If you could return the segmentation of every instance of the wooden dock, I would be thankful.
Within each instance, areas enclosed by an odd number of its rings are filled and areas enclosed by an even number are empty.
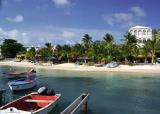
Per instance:
[[[61,114],[75,114],[79,112],[80,111],[85,111],[86,113],[87,109],[87,103],[89,95],[88,93],[86,94],[87,93],[83,93],[76,99],[74,100],[76,101],[72,101],[74,102],[70,104],[65,110],[60,113]]]

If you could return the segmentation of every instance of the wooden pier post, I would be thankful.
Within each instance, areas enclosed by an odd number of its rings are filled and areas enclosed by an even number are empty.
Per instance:
[[[80,111],[87,112],[88,110],[88,105],[87,107],[88,103],[87,100],[88,102],[89,93],[82,93],[79,97],[72,102],[67,108],[60,113],[61,114],[76,114]]]
[[[82,110],[83,112],[87,112],[88,110],[88,105],[87,100],[82,106]],[[82,95],[82,101],[86,96],[87,95]]]

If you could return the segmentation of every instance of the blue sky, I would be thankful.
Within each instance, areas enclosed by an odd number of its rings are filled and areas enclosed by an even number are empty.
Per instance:
[[[117,43],[120,43],[124,33],[125,34],[128,31],[129,27],[139,25],[145,26],[149,26],[156,29],[160,27],[160,16],[158,12],[160,10],[159,6],[160,0],[1,0],[0,17],[0,37],[6,36],[7,37],[16,39],[20,42],[27,46],[41,46],[45,44],[45,42],[50,42],[54,44],[65,44],[63,43],[73,44],[77,42],[80,42],[84,34],[87,33],[91,36],[93,40],[102,40],[105,33],[109,33],[113,34]]]

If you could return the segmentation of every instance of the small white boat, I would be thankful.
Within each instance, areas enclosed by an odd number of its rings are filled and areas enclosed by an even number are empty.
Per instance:
[[[19,91],[29,89],[35,87],[37,83],[36,80],[37,79],[30,80],[32,79],[18,79],[20,80],[15,80],[8,82],[9,88],[13,91]]]
[[[0,108],[0,114],[6,114],[7,111],[7,114],[48,114],[55,106],[58,102],[59,98],[60,98],[61,94],[49,95],[41,95],[37,93],[39,92],[34,92],[36,93],[32,93],[22,97],[7,104],[1,107]],[[18,112],[19,113],[14,113],[14,112]]]
[[[30,76],[31,77],[32,76],[36,76],[36,71],[32,69],[31,70],[30,72],[17,72],[9,73],[6,77],[9,79],[22,78]]]
[[[113,61],[109,63],[105,66],[109,68],[114,68],[118,66],[118,63]]]

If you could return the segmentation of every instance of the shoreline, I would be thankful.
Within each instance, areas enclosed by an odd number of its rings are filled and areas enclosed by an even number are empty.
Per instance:
[[[0,66],[9,66],[26,67],[37,68],[44,69],[59,70],[72,71],[95,72],[119,72],[136,73],[160,73],[160,64],[150,65],[137,65],[133,66],[123,65],[119,65],[119,66],[115,68],[99,67],[91,66],[87,66],[79,65],[81,66],[76,65],[73,63],[67,63],[54,65],[50,66],[46,64],[44,65],[38,65],[33,63],[25,62],[20,62],[8,61],[6,62],[0,62]]]

